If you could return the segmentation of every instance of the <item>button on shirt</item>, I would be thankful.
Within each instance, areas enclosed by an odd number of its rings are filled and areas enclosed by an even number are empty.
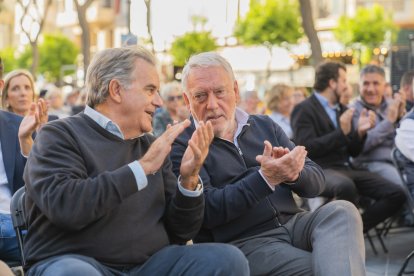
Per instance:
[[[108,118],[99,112],[88,106],[85,106],[84,114],[88,116],[100,126],[112,134],[124,140],[125,140],[124,136],[121,130],[117,124],[113,122]],[[137,160],[128,164],[134,175],[138,189],[141,190],[145,188],[148,184],[147,178],[143,169],[139,162]],[[199,177],[201,185],[194,191],[188,190],[182,187],[178,180],[178,187],[181,193],[186,196],[191,197],[196,197],[200,196],[203,191],[201,179]]]
[[[323,107],[326,112],[331,120],[335,127],[336,128],[338,128],[337,117],[337,110],[339,106],[338,104],[333,105],[335,106],[330,106],[328,99],[327,99],[318,93],[319,92],[314,91],[314,94]]]

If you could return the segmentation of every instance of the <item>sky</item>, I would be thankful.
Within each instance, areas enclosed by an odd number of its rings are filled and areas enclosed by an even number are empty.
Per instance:
[[[179,36],[194,29],[191,23],[191,16],[196,15],[204,16],[209,19],[204,29],[211,31],[215,37],[223,38],[231,35],[233,30],[234,24],[237,18],[237,0],[152,0],[152,29],[154,40],[156,50],[162,50],[169,46],[176,36]],[[143,0],[132,0],[131,9],[131,31],[139,37],[147,36],[146,21],[146,8]],[[243,16],[248,9],[249,0],[240,0],[240,11]]]

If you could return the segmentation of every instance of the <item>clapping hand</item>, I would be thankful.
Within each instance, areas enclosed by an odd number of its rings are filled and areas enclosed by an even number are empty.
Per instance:
[[[359,137],[364,137],[367,132],[367,131],[375,126],[376,118],[376,116],[374,112],[370,110],[368,112],[368,110],[364,108],[361,112],[358,121],[358,133]]]
[[[256,160],[260,163],[263,176],[265,177],[268,183],[274,186],[278,185],[284,182],[292,182],[296,181],[298,177],[304,166],[307,152],[303,146],[297,146],[291,151],[287,148],[277,147],[273,147],[268,140],[264,142],[265,147],[262,155],[256,156]]]
[[[28,156],[29,153],[33,144],[32,136],[35,131],[39,131],[42,126],[48,121],[48,107],[46,103],[43,99],[39,99],[37,103],[32,103],[29,110],[28,114],[24,117],[20,125],[18,135],[21,151],[24,156]]]

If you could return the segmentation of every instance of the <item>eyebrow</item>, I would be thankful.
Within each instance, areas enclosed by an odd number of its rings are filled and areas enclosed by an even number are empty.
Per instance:
[[[153,84],[148,84],[150,85],[147,85],[143,88],[148,89],[157,89],[157,86]]]

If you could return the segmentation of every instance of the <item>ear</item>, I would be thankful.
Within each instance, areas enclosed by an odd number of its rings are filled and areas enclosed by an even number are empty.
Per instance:
[[[191,111],[189,98],[188,97],[187,92],[183,92],[184,101],[186,106],[189,111]]]
[[[238,84],[238,83],[235,79],[234,84],[234,90],[236,98],[236,104],[239,104],[241,100],[240,97],[239,89]]]
[[[117,103],[121,103],[122,99],[121,94],[122,87],[119,81],[115,79],[112,79],[109,84],[108,90],[109,94],[109,98],[113,101]]]
[[[2,79],[0,79],[0,91],[1,93],[4,87],[4,80]]]
[[[337,84],[337,81],[333,79],[330,79],[329,82],[329,87],[331,88],[335,88]]]

